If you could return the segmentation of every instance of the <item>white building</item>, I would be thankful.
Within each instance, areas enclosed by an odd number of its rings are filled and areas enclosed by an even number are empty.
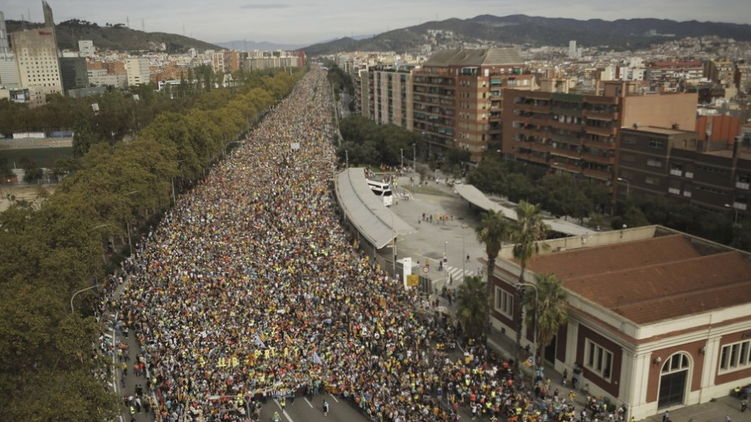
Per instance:
[[[79,53],[80,57],[92,57],[97,53],[92,40],[78,40]]]
[[[127,77],[127,82],[128,86],[135,86],[150,83],[150,76],[149,63],[148,59],[141,57],[136,57],[134,58],[127,58],[125,62]]]
[[[40,28],[15,32],[11,34],[13,48],[18,64],[18,71],[21,88],[29,88],[32,104],[43,104],[47,94],[62,93],[62,84],[54,32],[48,28]]]
[[[568,57],[572,59],[578,58],[579,56],[579,52],[577,49],[577,43],[574,39],[569,41],[568,53]]]
[[[684,406],[708,402],[715,398],[726,396],[736,387],[751,384],[751,254],[659,226],[634,228],[545,241],[540,253],[528,262],[525,280],[535,281],[535,274],[553,273],[560,279],[567,294],[569,319],[548,345],[543,346],[543,359],[560,372],[574,373],[574,368],[579,368],[578,385],[598,397],[608,397],[612,403],[624,403],[629,415],[639,419]],[[492,324],[513,342],[518,324],[516,284],[520,270],[509,245],[501,250],[493,276],[495,292]],[[534,347],[530,332],[523,324],[524,343]]]
[[[109,86],[119,88],[125,88],[128,84],[128,79],[126,74],[108,74],[106,69],[89,69],[87,71],[89,84],[93,86]]]

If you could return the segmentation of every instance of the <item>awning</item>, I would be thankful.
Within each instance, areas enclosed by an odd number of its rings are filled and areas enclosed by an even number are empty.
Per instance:
[[[346,217],[364,238],[377,249],[381,249],[398,236],[413,233],[417,231],[384,205],[380,197],[374,195],[367,184],[363,168],[349,168],[339,173],[335,180],[335,189],[337,200]]]
[[[491,209],[502,214],[504,217],[517,222],[517,214],[515,209],[501,205],[491,200],[481,191],[472,185],[463,184],[459,184],[455,186],[455,191],[464,199],[481,209],[486,211]],[[575,236],[594,233],[594,231],[563,219],[551,218],[544,218],[544,222],[551,231],[567,235],[571,235]]]

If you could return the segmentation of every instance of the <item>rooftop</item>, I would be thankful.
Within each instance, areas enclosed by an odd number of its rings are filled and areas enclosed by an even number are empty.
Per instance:
[[[422,66],[471,66],[521,64],[525,63],[515,48],[489,48],[487,49],[449,49],[435,52]]]
[[[692,131],[688,131],[684,130],[668,128],[652,126],[639,126],[635,128],[631,126],[625,126],[621,129],[635,130],[638,131],[651,133],[670,136],[671,135],[676,135],[691,134],[696,135],[696,133]]]
[[[732,249],[716,246],[707,247],[704,242],[682,234],[668,234],[644,239],[576,249],[539,255],[530,260],[528,267],[536,273],[555,273],[562,281],[565,288],[638,324],[647,324],[659,321],[747,303],[751,303],[751,262],[748,255]]]

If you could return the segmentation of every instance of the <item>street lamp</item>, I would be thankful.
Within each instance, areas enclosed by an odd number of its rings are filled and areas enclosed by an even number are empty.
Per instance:
[[[630,197],[630,182],[626,179],[618,176],[617,181],[625,183],[627,188],[626,195],[627,199],[628,198]]]
[[[724,206],[726,208],[733,209],[734,213],[733,225],[735,226],[739,223],[737,223],[738,217],[738,208],[735,207],[728,203],[725,203]]]

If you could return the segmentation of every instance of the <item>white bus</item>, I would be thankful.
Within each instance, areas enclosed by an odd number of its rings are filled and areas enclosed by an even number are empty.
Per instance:
[[[381,197],[383,201],[384,206],[388,207],[392,205],[393,201],[392,191],[390,185],[387,183],[380,182],[371,180],[367,180],[368,185],[372,192],[377,196]]]

